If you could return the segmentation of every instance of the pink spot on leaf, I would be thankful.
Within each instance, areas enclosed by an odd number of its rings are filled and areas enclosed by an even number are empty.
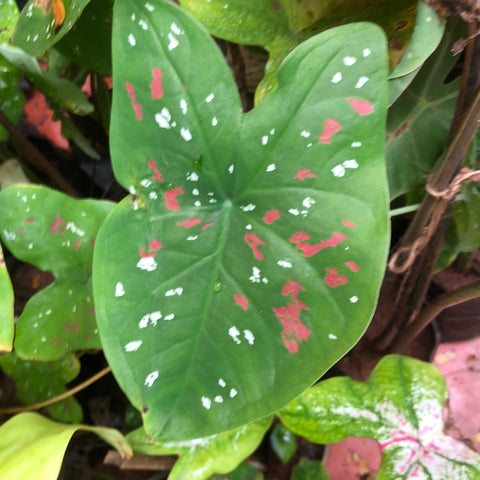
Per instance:
[[[159,99],[163,97],[164,92],[162,79],[163,73],[160,68],[157,67],[153,69],[152,74],[153,79],[150,85],[151,91],[152,99]]]
[[[358,266],[355,262],[351,261],[348,261],[344,264],[354,272],[358,272],[359,271],[359,267]]]
[[[212,222],[208,223],[207,223],[201,226],[203,227],[200,227],[204,230],[209,227],[214,225],[214,223]]]
[[[345,227],[347,227],[351,228],[356,227],[356,224],[347,220],[343,220],[342,222]]]
[[[333,119],[327,119],[324,123],[323,131],[320,135],[319,138],[319,142],[323,144],[327,144],[331,143],[331,138],[335,133],[341,129],[341,126],[339,122]]]
[[[34,223],[35,225],[35,221],[32,219],[25,219],[25,223],[33,225]]]
[[[199,218],[191,218],[193,219],[186,220],[179,222],[177,222],[177,225],[182,226],[186,228],[192,228],[192,227],[201,223],[201,219]]]
[[[148,245],[148,252],[143,249],[139,249],[139,253],[141,257],[142,258],[146,258],[155,257],[157,251],[163,246],[161,242],[160,243],[157,239],[153,239]]]
[[[303,181],[304,179],[309,178],[314,178],[318,175],[312,172],[308,169],[302,169],[297,172],[297,174],[292,178],[297,178]]]
[[[342,241],[346,240],[346,237],[342,234],[337,232],[333,232],[332,237],[326,240],[322,240],[319,244],[297,243],[296,249],[302,251],[305,257],[310,257],[314,255],[324,248],[331,247],[335,247]]]
[[[235,293],[234,296],[235,303],[245,310],[246,311],[248,307],[248,300],[243,294],[239,294]]]
[[[180,187],[176,187],[169,190],[165,193],[165,204],[167,209],[170,210],[180,210],[180,206],[176,197],[178,195],[180,195],[184,193],[184,189]]]
[[[151,159],[153,160],[150,160],[148,166],[153,170],[154,174],[152,177],[153,180],[156,180],[160,182],[163,182],[164,179],[161,174],[156,164],[155,160]]]
[[[266,245],[266,243],[261,240],[256,234],[250,233],[248,233],[244,235],[244,239],[248,246],[251,248],[254,255],[256,259],[261,260],[263,260],[264,256],[260,251],[258,248],[258,245]]]
[[[19,234],[23,235],[24,233],[25,235],[25,230],[26,229],[22,228],[19,230]]]
[[[367,101],[363,101],[357,100],[354,98],[347,98],[347,100],[351,105],[354,110],[360,115],[365,115],[370,114],[373,110],[373,104],[372,104]]]
[[[298,243],[304,240],[306,240],[310,239],[310,235],[306,233],[302,232],[298,232],[296,233],[288,240],[292,243]]]
[[[156,239],[155,239],[151,241],[148,246],[151,250],[155,252],[161,248],[163,246],[161,242]]]
[[[279,211],[274,209],[270,209],[263,217],[263,220],[268,224],[272,224],[273,222],[281,217],[281,215]]]
[[[50,231],[54,234],[57,235],[61,235],[65,233],[67,227],[65,226],[67,225],[65,221],[61,218],[57,216],[54,221],[50,227]]]
[[[338,275],[338,270],[336,269],[326,268],[326,272],[327,272],[324,280],[326,284],[332,288],[338,287],[339,286],[348,282],[348,278],[347,277],[342,275]]]
[[[287,301],[287,306],[277,307],[271,308],[284,328],[281,334],[282,339],[285,346],[291,354],[299,351],[298,343],[308,339],[312,332],[300,321],[300,315],[301,309],[310,309],[305,304],[298,300],[298,295],[300,291],[305,291],[305,288],[297,282],[289,279],[283,286],[282,295],[291,297],[293,303]]]
[[[81,241],[76,241],[74,245],[75,250],[79,250],[78,249],[81,245]]]
[[[130,83],[125,84],[125,88],[127,91],[128,95],[132,102],[132,104],[137,120],[141,120],[143,119],[143,115],[141,106],[135,99],[135,94],[133,85]]]

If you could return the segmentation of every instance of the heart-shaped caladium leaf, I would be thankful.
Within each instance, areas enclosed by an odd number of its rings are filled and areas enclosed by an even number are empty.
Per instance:
[[[390,355],[380,361],[366,382],[357,382],[347,377],[338,377],[326,380],[309,389],[279,412],[280,420],[296,434],[318,443],[330,443],[337,442],[349,436],[368,437],[378,440],[382,455],[382,464],[377,476],[377,480],[391,480],[429,479],[442,480],[459,479],[472,480],[480,478],[480,455],[453,438],[444,434],[443,410],[448,394],[444,378],[435,366],[412,358]]]
[[[119,204],[100,229],[94,255],[94,291],[102,344],[118,382],[143,415],[146,432],[159,440],[182,440],[228,430],[277,410],[304,390],[354,345],[366,328],[374,308],[384,268],[388,242],[387,189],[383,155],[386,102],[386,51],[384,33],[372,24],[355,24],[328,31],[302,44],[285,61],[279,73],[279,89],[248,114],[242,114],[236,86],[218,48],[204,30],[184,12],[167,2],[124,1],[115,3],[113,42],[114,93],[111,134],[111,148],[116,177],[133,194]]]
[[[101,348],[97,330],[91,282],[93,247],[96,234],[102,222],[114,206],[110,202],[94,200],[75,200],[63,194],[45,187],[33,185],[12,185],[0,191],[0,237],[10,251],[18,258],[53,274],[56,278],[55,282],[32,297],[27,303],[16,324],[15,339],[15,351],[22,359],[57,360],[70,351]]]

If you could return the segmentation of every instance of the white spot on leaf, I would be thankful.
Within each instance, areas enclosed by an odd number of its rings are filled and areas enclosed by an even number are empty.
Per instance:
[[[150,272],[156,270],[157,266],[158,266],[154,258],[155,257],[144,257],[139,260],[136,266],[138,268],[142,270],[148,271]]]
[[[345,58],[344,56],[343,62],[346,66],[350,66],[357,62],[355,57],[347,56]]]
[[[365,48],[363,51],[363,57],[366,57],[370,55],[371,54],[371,50],[369,48]]]
[[[211,408],[211,399],[207,397],[203,396],[201,398],[202,406],[207,410]]]
[[[368,82],[369,78],[364,76],[363,76],[359,78],[355,86],[357,89],[362,87]]]
[[[155,119],[156,123],[160,126],[160,128],[170,129],[171,127],[170,123],[171,119],[171,115],[169,111],[165,106],[161,111],[160,113],[155,114]]]
[[[253,334],[250,330],[246,329],[243,331],[245,340],[251,345],[253,345],[255,341],[255,338]]]
[[[253,211],[256,207],[255,205],[250,203],[250,204],[244,206],[240,206],[240,207],[244,212]]]
[[[214,99],[214,95],[215,94],[211,93],[205,98],[205,102],[208,103],[209,103]]]
[[[132,47],[136,45],[136,40],[133,34],[130,33],[128,36],[128,42]]]
[[[234,341],[236,344],[240,344],[241,342],[239,338],[240,332],[235,326],[233,326],[229,328],[228,333]]]
[[[269,164],[266,169],[266,172],[272,172],[276,170],[276,165],[274,164]]]
[[[130,352],[137,351],[142,344],[143,342],[140,340],[136,340],[130,342],[124,346],[126,352]]]
[[[343,78],[341,73],[339,72],[338,72],[334,74],[331,80],[332,83],[339,83],[342,79]]]
[[[328,338],[331,340],[336,340],[338,337],[335,335],[331,333],[328,335]]]
[[[189,129],[188,128],[184,128],[182,127],[180,131],[180,133],[183,139],[188,142],[189,141],[192,139],[192,135]]]
[[[355,294],[354,296],[350,297],[350,299],[349,299],[351,303],[357,303],[359,299],[358,298]]]
[[[171,51],[177,47],[178,47],[179,43],[177,38],[174,36],[172,32],[169,32],[167,36],[169,41],[168,48],[169,51]]]
[[[158,371],[154,371],[150,373],[149,373],[146,378],[145,381],[145,386],[150,387],[152,386],[155,381],[158,377],[159,376],[159,372]]]
[[[276,263],[280,266],[284,268],[292,268],[292,263],[290,261],[284,260],[280,260]]]

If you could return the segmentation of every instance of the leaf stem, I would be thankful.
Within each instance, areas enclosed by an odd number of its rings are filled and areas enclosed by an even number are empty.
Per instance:
[[[397,337],[389,348],[390,352],[401,353],[424,328],[442,311],[446,308],[480,297],[480,280],[444,293],[432,300],[429,305],[425,307]]]
[[[112,367],[108,366],[85,381],[69,390],[57,396],[51,398],[45,401],[37,403],[32,405],[0,408],[0,415],[5,414],[13,414],[37,410],[51,405],[67,398],[84,389],[104,376],[110,372]]]
[[[49,178],[53,185],[62,191],[75,198],[79,198],[79,194],[51,164],[39,150],[23,135],[4,113],[1,109],[0,112],[0,125],[3,126],[10,136],[10,140],[25,161],[33,167],[45,174]]]

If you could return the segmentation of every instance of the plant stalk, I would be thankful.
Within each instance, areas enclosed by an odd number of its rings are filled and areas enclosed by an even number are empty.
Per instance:
[[[480,280],[444,293],[432,300],[428,306],[424,308],[414,320],[397,336],[395,340],[389,348],[390,353],[402,352],[411,341],[441,312],[446,308],[480,297]]]

